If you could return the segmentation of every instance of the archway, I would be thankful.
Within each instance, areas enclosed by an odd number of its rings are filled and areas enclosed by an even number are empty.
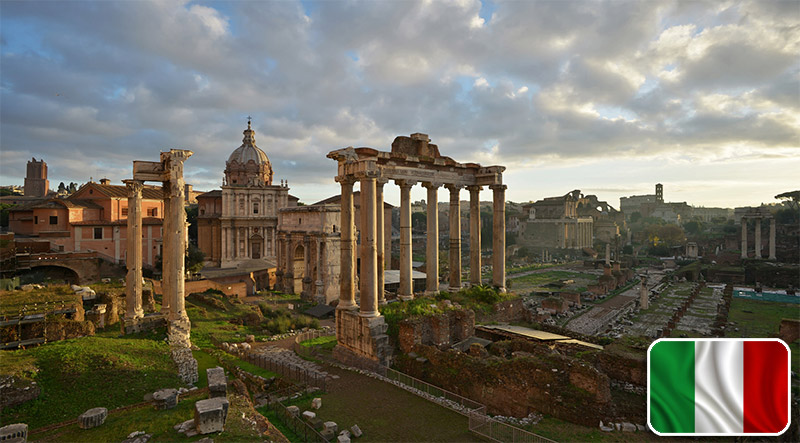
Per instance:
[[[255,234],[250,237],[250,243],[251,259],[258,259],[262,258],[263,242],[263,238],[260,234]]]
[[[305,276],[305,249],[302,245],[298,245],[294,252],[292,272],[294,277],[293,284],[293,293],[298,294],[302,293],[303,289],[303,280]]]
[[[57,281],[63,281],[69,284],[80,284],[80,276],[76,271],[70,268],[56,265],[46,265],[44,266],[35,266],[27,271],[19,273],[20,281],[21,284],[33,283],[37,283],[48,280]]]

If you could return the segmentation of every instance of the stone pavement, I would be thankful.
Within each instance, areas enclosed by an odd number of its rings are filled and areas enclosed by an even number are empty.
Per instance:
[[[319,365],[313,362],[304,359],[298,355],[292,350],[272,345],[260,346],[254,348],[249,352],[249,356],[257,361],[263,359],[285,367],[306,371],[310,374],[333,379],[338,378],[338,376],[332,375],[327,372]]]

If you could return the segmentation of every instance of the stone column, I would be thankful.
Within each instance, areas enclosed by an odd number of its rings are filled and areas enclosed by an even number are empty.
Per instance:
[[[284,276],[284,285],[287,289],[285,292],[289,294],[295,294],[294,277],[294,254],[296,246],[292,240],[291,234],[287,234],[286,243],[286,250],[287,270]]]
[[[354,284],[355,278],[354,243],[355,245],[354,228],[353,186],[354,180],[350,177],[337,177],[337,181],[341,184],[341,228],[340,255],[341,268],[340,295],[337,309],[356,309]]]
[[[742,216],[741,221],[742,230],[741,239],[741,258],[744,259],[748,258],[747,247],[748,247],[747,234],[747,218]]]
[[[311,240],[310,236],[306,235],[303,240],[304,254],[304,276],[302,280],[304,295],[311,301],[313,301],[312,272],[313,266],[311,246]]]
[[[647,280],[645,276],[641,276],[640,299],[640,309],[645,310],[649,308],[649,303],[648,292],[646,282]]]
[[[318,240],[317,245],[317,278],[315,283],[316,287],[316,297],[319,298],[321,297],[321,303],[327,304],[324,294],[324,250],[324,240]]]
[[[605,248],[605,265],[610,266],[610,244],[606,243]]]
[[[755,254],[754,259],[762,259],[761,242],[761,223],[762,217],[756,218],[755,235]]]
[[[439,285],[438,260],[439,257],[438,250],[438,184],[427,182],[422,185],[427,188],[427,228],[426,259],[426,293],[431,294],[438,292]]]
[[[493,285],[498,288],[501,292],[505,292],[505,214],[505,195],[506,185],[499,184],[489,186],[493,191]]]
[[[386,304],[385,294],[384,290],[385,286],[385,262],[384,257],[385,253],[384,230],[384,194],[383,196],[384,185],[389,181],[384,179],[378,179],[376,182],[376,235],[377,257],[377,289],[378,305]]]
[[[410,190],[414,183],[407,181],[399,180],[395,182],[400,188],[401,192],[400,236],[400,269],[398,297],[401,300],[413,300],[412,256],[412,244],[411,213]]]
[[[467,186],[470,194],[470,285],[479,285],[481,282],[481,232],[480,205],[480,186]]]
[[[162,287],[162,304],[161,313],[166,317],[170,317],[171,299],[170,295],[173,291],[169,288],[172,281],[171,275],[175,272],[167,263],[167,253],[175,247],[172,243],[174,236],[170,235],[172,230],[172,221],[170,215],[169,217],[171,202],[168,197],[169,193],[169,188],[168,183],[164,183],[161,190],[164,194],[164,216],[162,220],[162,246],[161,250],[162,270],[162,275],[161,279]]]
[[[377,226],[376,221],[376,178],[368,176],[360,179],[361,195],[361,248],[360,255],[361,259],[360,274],[360,309],[359,316],[364,317],[379,317],[378,306],[378,280],[377,276],[378,264],[376,237]]]
[[[449,240],[449,266],[450,270],[449,281],[449,291],[457,291],[461,289],[461,232],[460,227],[461,223],[460,214],[460,186],[450,185],[446,186],[450,193],[449,219],[450,223]]]
[[[184,259],[187,247],[186,240],[187,236],[186,213],[184,208],[185,192],[185,183],[183,177],[183,162],[192,155],[191,151],[171,150],[168,154],[169,194],[167,198],[169,202],[169,211],[166,215],[170,220],[170,235],[173,237],[170,242],[172,249],[165,252],[164,256],[169,258],[169,265],[172,270],[169,277],[171,295],[169,321],[183,321],[188,323],[188,317],[185,310],[184,290],[185,280],[185,263]],[[166,259],[163,265],[167,266]]]
[[[776,221],[774,217],[770,219],[770,224],[769,245],[769,260],[776,260]]]
[[[135,180],[125,180],[128,192],[127,240],[127,246],[126,263],[127,267],[126,286],[126,320],[135,320],[144,316],[142,304],[142,198],[143,182]]]

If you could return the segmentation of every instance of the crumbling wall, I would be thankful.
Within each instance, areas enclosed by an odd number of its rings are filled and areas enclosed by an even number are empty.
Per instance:
[[[521,298],[506,300],[496,303],[492,307],[492,312],[489,314],[481,314],[477,315],[477,320],[484,323],[495,322],[505,323],[518,322],[526,322],[531,320],[531,312],[525,307]]]
[[[472,310],[452,310],[438,315],[413,317],[399,322],[398,345],[403,352],[411,352],[416,345],[428,345],[443,349],[448,348],[454,344],[474,335],[475,315]]]

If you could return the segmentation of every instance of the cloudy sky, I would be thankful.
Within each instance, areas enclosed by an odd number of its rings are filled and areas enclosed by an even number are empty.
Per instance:
[[[368,146],[387,151],[395,135],[425,132],[444,154],[457,160],[506,165],[507,199],[524,202],[580,189],[618,206],[620,196],[651,193],[656,182],[665,184],[665,200],[708,206],[738,206],[773,201],[774,194],[800,188],[800,2],[796,1],[526,1],[241,1],[219,2],[169,1],[3,1],[0,5],[0,184],[22,184],[26,160],[43,158],[49,164],[51,184],[108,177],[116,182],[130,176],[132,160],[157,160],[159,150],[181,147],[196,152],[186,163],[187,181],[203,191],[220,187],[226,156],[240,144],[247,117],[252,115],[257,143],[272,160],[276,180],[288,179],[293,194],[310,203],[338,192],[334,179],[335,163],[324,154],[345,146]],[[386,200],[397,204],[400,191],[389,185]],[[425,198],[418,188],[414,198]]]

